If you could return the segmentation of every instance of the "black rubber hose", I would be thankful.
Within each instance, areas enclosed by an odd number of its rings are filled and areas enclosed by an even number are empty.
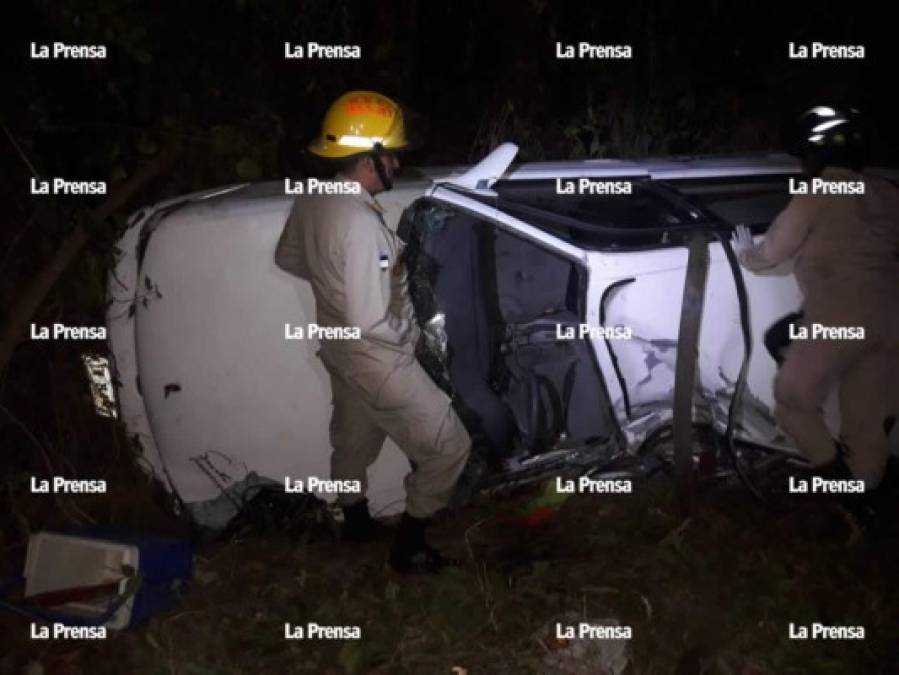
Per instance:
[[[604,342],[612,364],[615,375],[622,392],[622,398],[626,416],[630,421],[632,418],[632,414],[629,396],[626,383],[623,377],[617,357],[611,345],[608,337],[604,337]],[[606,303],[612,292],[623,286],[635,281],[635,277],[628,277],[630,278],[621,279],[610,284],[603,292],[600,299],[600,311],[599,322],[601,327],[605,329],[606,307]]]

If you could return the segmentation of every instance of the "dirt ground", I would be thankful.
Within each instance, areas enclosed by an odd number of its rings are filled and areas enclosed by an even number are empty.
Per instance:
[[[535,493],[533,489],[480,502],[439,519],[433,537],[462,564],[435,577],[400,578],[385,567],[385,544],[359,545],[278,533],[198,546],[195,555],[196,579],[175,610],[99,642],[29,640],[29,621],[5,613],[0,620],[0,674],[121,673],[199,675],[250,673],[601,673],[602,656],[595,647],[555,638],[554,623],[602,622],[611,618],[633,630],[624,655],[627,674],[899,673],[899,609],[895,588],[899,548],[895,531],[865,538],[848,512],[828,501],[800,501],[792,512],[772,513],[757,505],[738,485],[718,487],[702,496],[700,508],[691,518],[680,517],[668,477],[635,484],[634,495],[580,495],[569,498],[548,523],[525,528],[516,518]],[[285,640],[285,622],[360,626],[362,640]],[[865,640],[791,640],[789,623],[865,626]]]

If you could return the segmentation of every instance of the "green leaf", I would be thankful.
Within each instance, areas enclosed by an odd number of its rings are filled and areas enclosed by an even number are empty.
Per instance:
[[[526,504],[523,510],[527,512],[537,508],[551,506],[559,506],[567,500],[570,495],[563,493],[559,493],[556,489],[556,484],[554,480],[550,480],[545,483],[541,494]]]

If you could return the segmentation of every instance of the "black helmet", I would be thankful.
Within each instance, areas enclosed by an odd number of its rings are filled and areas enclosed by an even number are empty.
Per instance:
[[[797,123],[789,152],[805,160],[809,160],[824,166],[840,166],[855,169],[861,168],[865,163],[867,150],[861,115],[856,108],[847,108],[843,109],[827,106],[815,106],[801,115]]]

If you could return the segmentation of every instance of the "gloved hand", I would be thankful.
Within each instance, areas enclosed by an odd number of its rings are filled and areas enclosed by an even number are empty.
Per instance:
[[[732,247],[738,256],[748,250],[754,247],[753,237],[749,227],[744,225],[736,225],[731,240]]]

